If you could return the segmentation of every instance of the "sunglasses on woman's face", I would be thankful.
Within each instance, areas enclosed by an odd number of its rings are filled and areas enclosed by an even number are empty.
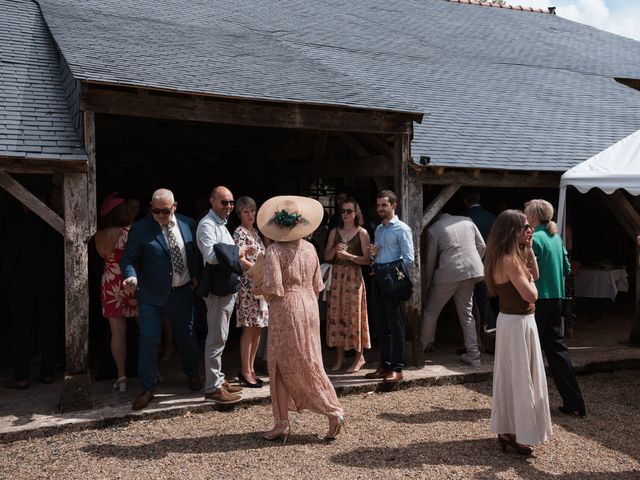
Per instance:
[[[531,230],[533,229],[531,225],[529,224],[525,224],[523,227],[524,230]]]
[[[355,210],[351,209],[341,209],[341,214],[350,214],[354,213]]]

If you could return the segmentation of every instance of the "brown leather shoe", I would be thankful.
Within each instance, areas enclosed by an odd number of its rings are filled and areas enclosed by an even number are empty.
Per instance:
[[[243,387],[231,385],[228,383],[226,379],[225,379],[222,385],[222,388],[226,390],[228,392],[232,394],[236,394],[241,392],[243,391]]]
[[[204,400],[207,401],[212,401],[217,403],[226,404],[231,404],[239,402],[241,400],[241,396],[234,393],[230,393],[224,386],[220,388],[211,392],[205,393]]]
[[[132,406],[133,410],[140,410],[144,408],[153,400],[154,396],[152,392],[148,390],[142,392],[140,396],[134,401]]]
[[[403,380],[403,376],[402,371],[398,371],[400,372],[387,372],[384,378],[384,382],[387,383],[396,383]]]
[[[25,390],[29,388],[29,383],[27,380],[23,381],[11,380],[7,380],[9,381],[4,382],[4,387],[10,389],[12,389]]]
[[[382,368],[377,368],[374,372],[370,372],[366,374],[365,374],[364,378],[367,379],[383,379],[389,372],[384,371]]]
[[[195,391],[199,391],[203,388],[203,383],[200,377],[198,376],[193,376],[195,377],[191,377],[187,380],[189,381],[189,386],[190,390]]]

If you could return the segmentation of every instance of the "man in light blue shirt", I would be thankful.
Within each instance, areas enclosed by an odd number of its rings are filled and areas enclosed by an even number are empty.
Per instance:
[[[243,389],[228,383],[222,370],[221,359],[228,335],[230,319],[234,309],[237,293],[221,296],[211,293],[204,298],[207,310],[207,319],[208,331],[205,343],[205,401],[213,401],[217,403],[228,404],[235,403],[241,400],[239,393]],[[215,265],[219,263],[213,245],[220,244],[235,245],[232,237],[226,226],[228,217],[234,208],[235,201],[229,189],[223,186],[219,186],[213,189],[210,198],[211,209],[199,222],[196,233],[197,243],[203,258],[204,263]],[[242,246],[238,255],[243,258],[248,247]]]
[[[384,292],[376,280],[372,281],[372,304],[378,328],[378,337],[381,343],[381,359],[379,369],[364,376],[368,378],[381,379],[388,383],[395,383],[402,380],[402,371],[405,359],[405,324],[402,312],[402,305],[399,299]],[[402,260],[406,271],[410,270],[414,261],[414,249],[411,229],[396,216],[397,196],[391,190],[383,190],[378,194],[376,203],[377,213],[383,222],[375,230],[375,244],[370,245],[369,252],[374,262],[374,266]]]

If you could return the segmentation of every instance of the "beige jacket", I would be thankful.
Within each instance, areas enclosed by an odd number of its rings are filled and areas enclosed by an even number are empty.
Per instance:
[[[482,258],[485,251],[485,243],[477,227],[468,217],[443,214],[433,225],[428,228],[426,270],[425,280],[428,288],[433,284],[451,283],[471,279],[483,280],[484,272]]]

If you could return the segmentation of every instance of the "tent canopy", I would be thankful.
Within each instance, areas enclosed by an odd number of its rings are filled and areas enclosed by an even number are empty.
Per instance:
[[[587,160],[568,170],[561,176],[558,212],[558,224],[561,230],[564,231],[564,215],[566,199],[566,189],[570,184],[583,194],[594,188],[598,188],[610,195],[618,189],[624,189],[632,195],[640,195],[640,130],[637,131],[628,136]]]

